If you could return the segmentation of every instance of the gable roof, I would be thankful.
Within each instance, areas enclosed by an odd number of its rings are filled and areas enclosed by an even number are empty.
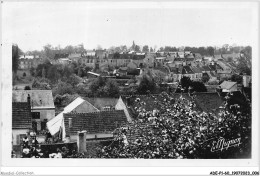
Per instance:
[[[203,71],[210,71],[210,68],[207,66],[203,66],[201,67]]]
[[[175,74],[180,74],[181,73],[181,69],[179,68],[173,67],[169,67],[170,71]]]
[[[95,107],[100,110],[104,107],[109,106],[115,107],[116,104],[118,100],[118,98],[96,98],[84,97],[84,99],[90,103]]]
[[[182,74],[194,74],[194,73],[191,68],[190,66],[183,66],[182,70]]]
[[[26,102],[13,102],[12,105],[12,129],[27,129],[32,128],[32,120],[31,116],[30,105]]]
[[[194,73],[202,73],[202,71],[200,67],[191,67],[191,69],[192,69]]]
[[[217,63],[215,64],[216,68],[216,69],[220,69],[223,70],[223,68]]]
[[[40,109],[49,108],[55,108],[53,100],[52,91],[53,90],[13,90],[12,93],[12,101],[15,102],[27,102],[28,93],[30,95],[31,99],[31,108],[33,109],[42,108]]]
[[[187,62],[188,61],[194,61],[194,55],[193,54],[189,54],[185,56]]]
[[[217,54],[219,55],[214,55],[214,58],[218,60],[221,59],[223,59],[221,54]]]
[[[75,109],[82,104],[86,102],[90,104],[92,106],[91,104],[80,97],[77,98],[72,102],[64,108],[64,110],[52,119],[51,120],[47,122],[47,126],[51,134],[53,135],[57,133],[63,125],[63,119],[64,113],[69,113],[73,111]],[[93,109],[97,109],[95,110],[99,111],[97,108],[93,107]]]
[[[176,61],[184,61],[184,58],[182,57],[177,57],[173,60]]]
[[[65,113],[64,116],[65,130],[67,134],[73,135],[77,134],[78,131],[86,130],[88,134],[107,133],[111,133],[117,128],[126,123],[127,123],[127,119],[123,110],[115,110],[113,111],[104,111],[88,113]],[[73,119],[72,120],[72,126],[73,127],[69,128],[69,118]]]
[[[221,89],[228,89],[232,88],[235,84],[238,84],[236,82],[226,81],[224,81],[224,82],[220,84]]]
[[[202,57],[200,53],[194,53],[195,55],[195,59],[197,60],[201,60],[202,58]]]

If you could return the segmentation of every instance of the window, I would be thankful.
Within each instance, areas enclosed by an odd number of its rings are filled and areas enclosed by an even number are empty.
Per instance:
[[[106,106],[102,109],[104,109],[104,111],[109,111],[111,109],[110,106]]]
[[[32,112],[32,119],[40,119],[40,112]]]
[[[41,122],[41,130],[45,130],[46,128],[47,119],[43,119],[45,120]]]

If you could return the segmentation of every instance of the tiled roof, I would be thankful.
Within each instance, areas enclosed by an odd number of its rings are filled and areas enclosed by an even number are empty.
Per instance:
[[[12,93],[12,101],[15,102],[27,102],[28,93],[30,95],[31,101],[31,105],[32,109],[35,108],[55,108],[54,104],[53,99],[52,91],[50,90],[13,90]]]
[[[214,58],[218,60],[220,59],[224,59],[222,57],[222,55],[218,54],[220,55],[214,55]]]
[[[137,109],[141,107],[145,109],[147,111],[151,111],[155,109],[160,110],[164,109],[165,105],[163,104],[165,103],[164,100],[166,99],[173,98],[177,99],[180,98],[181,94],[179,93],[175,93],[168,96],[165,96],[161,94],[140,95],[127,95],[121,96],[122,99],[127,106],[128,108],[128,112],[129,112],[131,117],[134,118],[136,118],[138,114]],[[182,94],[183,97],[187,99],[192,99],[187,95],[189,94]],[[141,103],[141,105],[140,106],[140,101]],[[146,103],[143,103],[141,102],[145,102]],[[138,99],[139,101],[137,101]],[[128,101],[128,105],[127,103]]]
[[[236,82],[226,81],[224,81],[224,82],[220,84],[220,87],[223,89],[228,89],[232,88],[235,84],[238,84]]]
[[[79,131],[86,130],[88,134],[106,133],[110,133],[114,131],[117,128],[121,126],[126,123],[127,123],[127,119],[123,110],[116,110],[112,111],[104,111],[88,113],[72,113],[64,114],[64,119],[66,134],[75,135]],[[72,124],[71,128],[69,128],[69,118],[72,118]]]
[[[200,59],[198,60],[202,59],[202,57],[200,53],[195,53],[195,59],[197,60]]]
[[[216,69],[220,69],[223,70],[223,69],[220,65],[216,63]]]
[[[202,66],[202,70],[205,71],[210,71],[210,68],[207,66]]]
[[[231,67],[236,68],[237,67],[236,64],[235,64],[232,62],[228,62],[227,65],[228,63]]]
[[[171,72],[173,72],[175,74],[180,74],[181,72],[180,73],[181,69],[174,67],[169,67]]]
[[[32,122],[31,118],[30,105],[26,102],[13,102],[12,105],[12,129],[28,129],[32,127]]]
[[[178,57],[177,57],[173,60],[176,61],[184,61],[184,58]]]
[[[190,54],[185,56],[187,62],[188,61],[194,61],[194,57],[193,54]]]
[[[204,111],[206,112],[210,112],[215,110],[219,108],[222,104],[223,103],[223,99],[216,93],[195,93],[196,97],[195,99],[195,103]]]
[[[190,66],[183,66],[182,70],[182,74],[194,74],[194,73],[191,68]]]
[[[210,72],[210,74],[212,77],[216,77],[216,75],[212,72]]]
[[[200,67],[191,67],[191,69],[192,69],[194,73],[202,73],[202,71]]]

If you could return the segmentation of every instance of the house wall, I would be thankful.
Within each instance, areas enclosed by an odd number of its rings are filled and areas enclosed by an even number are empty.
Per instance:
[[[33,65],[32,59],[19,59],[19,69],[28,69],[32,67]]]
[[[53,118],[55,117],[55,108],[51,109],[32,109],[32,112],[40,112],[40,120],[43,121],[45,119],[49,120],[48,121]]]
[[[141,65],[144,65],[144,60],[143,59],[137,60],[133,60],[132,58],[131,62],[135,63],[139,68],[141,63]]]
[[[26,135],[27,133],[28,131],[29,133],[29,129],[12,129],[12,144],[15,145],[20,145],[20,139],[21,141],[20,136],[22,134]]]
[[[47,122],[53,118],[55,117],[55,109],[46,109],[48,110],[40,109],[32,109],[32,112],[39,112],[40,114],[40,119],[32,119],[32,122],[37,123],[37,128],[38,132],[40,130],[42,130],[42,122]],[[46,118],[47,120],[47,121],[45,120]]]
[[[249,87],[249,84],[251,80],[251,76],[243,75],[243,86],[245,87]]]
[[[118,110],[124,110],[124,112],[127,118],[128,122],[131,122],[132,120],[132,119],[128,111],[126,106],[121,97],[118,99],[116,106],[115,104],[115,109]]]

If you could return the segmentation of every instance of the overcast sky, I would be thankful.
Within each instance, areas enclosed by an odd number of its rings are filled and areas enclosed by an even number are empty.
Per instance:
[[[60,45],[61,47],[83,43],[86,49],[93,49],[100,45],[104,48],[112,46],[126,45],[130,46],[134,40],[137,45],[162,46],[168,45],[173,46],[221,46],[224,44],[250,45],[252,38],[252,12],[250,8],[252,4],[234,3],[216,4],[216,3],[204,5],[197,3],[193,4],[189,3],[149,3],[128,3],[111,3],[101,4],[77,2],[78,3],[61,2],[57,3],[51,2],[40,3],[24,2],[4,2],[3,11],[5,30],[9,32],[5,36],[13,43],[17,43],[23,51],[34,50],[39,50],[48,43],[54,46]]]

